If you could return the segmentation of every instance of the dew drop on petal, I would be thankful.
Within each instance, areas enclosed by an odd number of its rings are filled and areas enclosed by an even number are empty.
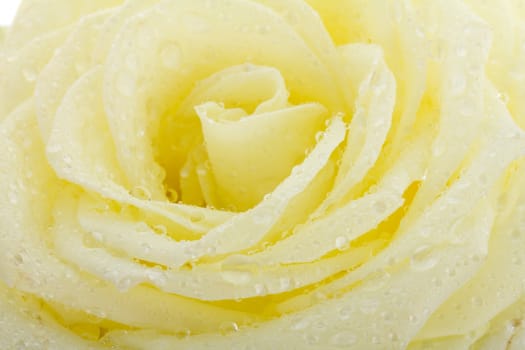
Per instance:
[[[220,329],[223,334],[227,334],[232,332],[236,332],[239,331],[239,327],[237,323],[235,322],[225,322],[219,326]]]
[[[134,78],[129,72],[123,72],[119,73],[117,77],[117,83],[116,81],[118,91],[123,95],[128,97],[133,95],[135,91],[136,86]]]
[[[268,34],[271,30],[271,27],[267,25],[261,24],[263,25],[260,25],[256,26],[256,30],[259,34],[264,35]]]
[[[510,99],[510,98],[508,94],[503,92],[504,93],[498,93],[498,99],[503,102],[501,103],[508,104]]]
[[[432,268],[437,264],[438,260],[437,256],[433,253],[431,247],[425,245],[416,249],[413,254],[410,260],[410,265],[412,269],[419,271],[423,271],[428,270]]]
[[[376,202],[375,202],[373,206],[374,206],[375,211],[379,214],[384,214],[386,212],[387,208],[386,204],[382,201],[378,201]]]
[[[179,45],[173,42],[167,44],[162,48],[161,55],[162,62],[165,67],[171,70],[175,70],[180,66],[182,53],[181,49]]]
[[[343,331],[338,333],[331,337],[331,342],[334,346],[339,347],[346,347],[352,345],[354,345],[357,341],[357,337],[354,333],[346,331]]]
[[[365,282],[363,286],[364,289],[374,291],[372,290],[377,290],[383,287],[389,279],[391,275],[387,272],[383,270],[379,270],[374,272],[363,282]]]
[[[266,294],[266,287],[262,284],[255,284],[254,288],[255,290],[256,295],[261,296]]]
[[[62,147],[60,145],[54,144],[49,144],[47,148],[47,152],[51,154],[56,153],[58,153],[62,151]]]
[[[92,234],[93,238],[97,241],[99,242],[103,242],[104,241],[104,237],[102,233],[95,231],[93,231]]]
[[[344,321],[344,320],[348,320],[351,316],[352,314],[352,310],[348,307],[342,307],[339,311],[339,315],[340,319]]]
[[[463,46],[458,46],[456,49],[456,55],[459,57],[465,57],[467,53],[467,51],[465,47]]]
[[[66,166],[70,166],[72,164],[73,160],[71,156],[67,155],[66,154],[63,158],[63,161]]]
[[[22,73],[25,79],[29,82],[34,82],[36,79],[38,74],[37,73],[33,68],[29,67],[24,69],[23,69]]]
[[[452,77],[451,82],[451,90],[452,94],[457,95],[458,95],[462,94],[465,90],[467,86],[467,80],[464,74],[460,72],[459,72]]]
[[[210,26],[207,20],[201,17],[194,15],[189,15],[185,17],[184,18],[184,26],[191,31],[195,33],[204,33],[208,31],[210,27]]]
[[[445,146],[440,143],[441,142],[437,142],[433,145],[432,149],[432,153],[434,157],[441,157],[445,152]]]
[[[14,205],[18,203],[18,195],[13,191],[9,191],[8,194],[8,198],[10,203]]]
[[[483,304],[483,299],[479,296],[473,296],[471,299],[471,303],[475,306],[482,306]]]
[[[280,286],[282,290],[286,290],[285,291],[290,289],[292,285],[292,282],[290,278],[286,277],[281,277],[280,280]]]
[[[340,236],[336,238],[335,243],[336,248],[341,251],[348,249],[349,245],[348,244],[348,240],[347,238],[343,236]]]
[[[134,54],[128,54],[125,59],[125,64],[128,69],[132,71],[134,71],[138,69],[138,60],[136,55]]]
[[[197,223],[203,221],[205,218],[204,214],[199,212],[191,214],[190,219],[192,222]]]
[[[367,299],[362,301],[359,306],[359,310],[364,314],[372,314],[376,312],[378,308],[379,304],[376,300],[371,299]]]
[[[318,343],[319,341],[319,337],[318,335],[307,332],[303,336],[307,343],[313,345]]]
[[[169,201],[172,202],[177,202],[179,196],[177,191],[173,189],[168,189],[166,193],[166,195]]]
[[[316,133],[315,138],[316,142],[319,143],[322,139],[324,135],[324,132],[322,131],[320,131]]]
[[[120,279],[116,282],[116,286],[119,291],[124,292],[128,291],[133,285],[134,283],[131,278],[127,277],[123,277],[125,278]]]
[[[154,271],[147,271],[146,275],[149,281],[158,286],[162,286],[166,284],[167,283],[167,279],[164,271],[163,271],[159,269],[157,271],[153,270]]]
[[[150,200],[152,196],[149,190],[146,188],[142,186],[137,186],[132,189],[131,194],[132,195],[137,198],[139,199],[146,200]]]
[[[251,273],[247,271],[226,270],[221,272],[221,276],[223,280],[232,284],[237,285],[243,285],[247,284],[251,281],[252,277]]]
[[[159,234],[160,235],[166,235],[168,231],[166,226],[161,224],[159,224],[152,227],[155,233]]]
[[[141,244],[142,249],[144,254],[149,254],[151,252],[151,248],[150,244],[149,244],[145,242]]]

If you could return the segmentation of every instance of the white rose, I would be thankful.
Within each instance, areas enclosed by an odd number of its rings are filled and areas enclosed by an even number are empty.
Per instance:
[[[0,347],[4,349],[431,349],[521,349],[525,345],[524,260],[525,236],[525,136],[525,4],[521,1],[260,0],[75,0],[26,0],[0,45]]]

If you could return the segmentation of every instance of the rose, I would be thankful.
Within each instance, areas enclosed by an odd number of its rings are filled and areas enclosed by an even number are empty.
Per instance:
[[[522,295],[523,199],[523,156],[524,66],[523,6],[519,2],[443,1],[399,2],[382,0],[366,1],[231,0],[217,1],[55,1],[49,2],[25,1],[2,46],[0,109],[2,154],[0,158],[1,348],[76,349],[115,346],[134,349],[201,348],[354,348],[358,349],[425,348],[497,348],[506,344],[519,348],[524,336]]]

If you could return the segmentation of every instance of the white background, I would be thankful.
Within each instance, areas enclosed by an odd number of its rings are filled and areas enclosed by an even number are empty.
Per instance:
[[[6,26],[10,25],[16,13],[16,9],[17,9],[21,1],[22,0],[0,0],[0,26]],[[70,0],[73,1],[75,0]]]

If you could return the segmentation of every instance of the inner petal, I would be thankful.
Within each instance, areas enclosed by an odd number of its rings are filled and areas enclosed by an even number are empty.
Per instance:
[[[328,116],[328,110],[318,103],[309,103],[293,106],[288,103],[288,95],[283,78],[278,71],[272,68],[243,65],[223,71],[203,82],[196,90],[190,99],[201,122],[203,139],[215,185],[214,206],[238,210],[246,210],[260,202],[264,195],[272,191],[290,172],[293,167],[304,159],[305,151],[314,145],[316,133],[323,129],[323,124]]]

